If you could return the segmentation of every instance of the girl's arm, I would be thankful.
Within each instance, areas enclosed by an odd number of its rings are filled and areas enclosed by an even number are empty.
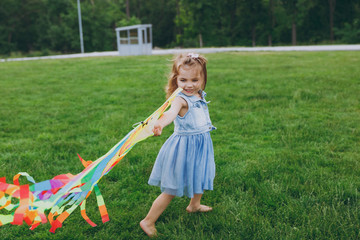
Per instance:
[[[187,108],[187,104],[185,100],[184,99],[180,97],[176,97],[172,103],[172,104],[169,110],[165,112],[161,118],[157,120],[154,126],[153,132],[155,136],[157,136],[161,135],[162,131],[162,129],[174,121],[176,117],[183,108]]]

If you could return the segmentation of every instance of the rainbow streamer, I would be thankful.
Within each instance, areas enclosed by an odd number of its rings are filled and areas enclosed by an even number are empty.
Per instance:
[[[179,88],[167,99],[165,103],[145,120],[141,122],[120,141],[107,153],[95,161],[86,161],[79,157],[85,169],[77,175],[68,174],[64,174],[56,176],[52,179],[36,183],[30,175],[25,172],[21,172],[14,176],[12,185],[5,182],[5,177],[0,178],[0,210],[5,209],[10,213],[6,215],[0,215],[0,226],[10,223],[14,225],[22,225],[24,220],[29,225],[31,230],[35,229],[39,224],[46,223],[48,218],[51,225],[50,232],[55,233],[56,229],[61,227],[66,218],[80,205],[81,215],[93,228],[97,225],[90,220],[86,213],[86,200],[94,189],[103,224],[109,220],[108,213],[104,201],[97,183],[105,175],[130,151],[135,144],[153,135],[152,130],[157,119],[159,119],[177,95],[183,89]],[[20,185],[18,180],[20,176],[24,176],[33,185]],[[12,204],[12,198],[18,199],[18,203]],[[51,209],[46,218],[45,211]]]

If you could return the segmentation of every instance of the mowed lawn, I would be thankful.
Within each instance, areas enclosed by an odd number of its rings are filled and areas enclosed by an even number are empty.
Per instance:
[[[214,190],[204,193],[203,203],[214,207],[213,212],[202,214],[188,214],[185,210],[189,200],[185,197],[174,199],[168,208],[158,220],[159,239],[360,239],[360,217],[360,52],[276,52],[208,54],[208,84],[206,90],[212,122],[218,129],[212,133],[215,151],[216,171]],[[87,160],[95,160],[104,154],[131,130],[133,124],[143,120],[161,105],[165,99],[164,87],[166,83],[172,56],[111,57],[57,60],[47,60],[0,63],[0,177],[6,177],[9,183],[17,172],[28,172],[38,182],[66,173],[78,174],[83,168],[77,153]],[[138,223],[146,214],[160,190],[147,184],[155,158],[161,146],[172,132],[173,126],[168,126],[160,137],[152,137],[136,145],[122,161],[98,182],[110,216],[110,222],[103,224],[98,211],[94,193],[89,198],[87,205],[87,214],[98,226],[93,228],[82,219],[79,209],[75,210],[54,235],[49,233],[50,223],[43,224],[31,232],[26,224],[19,226],[7,225],[0,227],[0,239],[146,239]],[[27,183],[25,178],[20,180],[22,184]],[[0,214],[7,214],[5,210],[0,210]]]

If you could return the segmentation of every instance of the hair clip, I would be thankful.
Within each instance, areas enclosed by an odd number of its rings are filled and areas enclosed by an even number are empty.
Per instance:
[[[188,53],[187,57],[194,58],[192,59],[197,59],[199,56],[199,54],[192,53]]]

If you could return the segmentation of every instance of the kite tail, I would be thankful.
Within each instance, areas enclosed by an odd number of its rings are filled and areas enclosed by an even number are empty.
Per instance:
[[[43,212],[39,212],[39,210],[34,206],[34,202],[35,198],[28,184],[24,185],[20,185],[18,180],[20,176],[26,176],[30,182],[35,182],[31,176],[26,173],[20,173],[15,175],[13,179],[14,184],[10,184],[6,183],[5,177],[0,179],[0,209],[5,209],[10,213],[5,215],[0,215],[0,226],[10,223],[14,225],[22,225],[24,220],[28,225],[31,225],[31,230],[37,227],[41,222],[46,223],[46,218]],[[12,204],[12,199],[18,199],[18,204]],[[12,210],[15,209],[15,211]]]
[[[48,180],[38,183],[36,183],[32,177],[27,172],[20,172],[13,177],[13,184],[6,183],[6,178],[4,177],[0,178],[0,210],[6,210],[9,214],[0,215],[0,226],[10,223],[14,225],[22,225],[24,221],[29,225],[31,230],[35,229],[40,223],[46,223],[47,219],[44,211],[52,207],[50,204],[46,204],[47,200],[57,192],[73,178],[74,176],[70,174],[59,175],[50,180]],[[23,185],[19,184],[19,176],[25,176],[27,180],[33,183],[32,185],[27,184]],[[12,204],[13,199],[17,200],[17,203]],[[42,206],[49,206],[47,208]]]
[[[104,201],[97,183],[105,175],[130,151],[135,144],[153,135],[152,130],[156,121],[161,117],[164,112],[182,89],[178,88],[167,100],[166,102],[145,120],[141,122],[106,154],[95,161],[85,161],[78,155],[85,169],[77,175],[67,174],[58,175],[51,179],[36,183],[32,177],[25,172],[21,172],[13,177],[14,184],[7,184],[5,178],[0,178],[0,210],[7,210],[9,213],[5,215],[0,215],[0,226],[7,224],[20,225],[25,221],[29,225],[31,230],[35,229],[40,223],[46,223],[48,218],[51,225],[50,232],[54,233],[56,229],[61,227],[66,218],[80,205],[81,216],[92,226],[97,226],[86,214],[86,200],[94,189],[103,224],[109,220],[109,216]],[[33,184],[19,185],[19,176],[24,176]],[[13,198],[18,199],[18,203],[12,204]],[[45,214],[46,210],[50,210],[47,218]]]
[[[61,228],[63,223],[70,214],[80,205],[80,211],[82,216],[88,224],[94,227],[96,224],[86,215],[86,200],[91,194],[94,188],[98,205],[102,220],[104,223],[110,220],[105,205],[104,200],[97,184],[103,174],[106,163],[113,158],[107,156],[102,159],[105,161],[99,161],[93,162],[84,160],[78,155],[85,168],[82,172],[77,175],[57,192],[57,193],[48,200],[53,202],[53,206],[49,214],[49,221],[51,224],[50,232],[55,233],[57,228]]]

